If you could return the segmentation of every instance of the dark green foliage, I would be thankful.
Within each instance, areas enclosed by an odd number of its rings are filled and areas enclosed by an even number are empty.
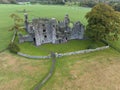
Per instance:
[[[9,51],[13,53],[16,53],[20,51],[20,49],[16,43],[12,42],[8,45],[8,47]]]
[[[115,5],[114,4],[114,8],[116,11],[120,11],[120,3],[119,3]]]
[[[16,4],[16,2],[17,1],[13,0],[9,2],[12,4]]]
[[[92,7],[96,5],[98,3],[89,1],[89,2],[85,4],[89,7]]]
[[[13,13],[13,14],[10,15],[10,16],[13,20],[14,21],[14,25],[10,28],[10,31],[14,31],[23,30],[23,28],[21,28],[21,24],[23,23],[23,19],[18,15]]]
[[[0,0],[0,3],[5,4],[16,4],[17,2],[18,1],[22,1],[23,2],[27,1],[31,3],[32,4],[38,3],[43,4],[62,4],[62,5],[66,3],[64,2],[70,2],[72,5],[74,2],[74,5],[78,5],[78,2],[80,6],[91,7],[92,7],[96,4],[102,2],[112,4],[120,2],[119,0],[113,0],[115,1],[112,0]]]
[[[31,0],[29,1],[33,4],[37,3],[44,4],[61,4],[62,5],[66,3],[62,0]]]
[[[120,31],[120,13],[117,12],[108,5],[106,4],[101,3],[99,4],[98,4],[94,7],[92,9],[89,13],[87,13],[86,17],[88,21],[88,24],[86,28],[86,34],[89,38],[93,40],[98,41],[102,39],[109,40],[118,40],[118,34]]]
[[[0,0],[0,4],[16,4],[16,0]]]
[[[120,1],[112,1],[108,4],[111,6],[117,11],[120,11]]]
[[[87,0],[89,1],[84,2],[86,1],[81,1],[79,5],[85,7],[91,7],[95,6],[98,2],[96,2],[93,0]]]

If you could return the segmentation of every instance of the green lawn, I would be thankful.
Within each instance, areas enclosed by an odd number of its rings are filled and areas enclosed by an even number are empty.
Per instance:
[[[53,52],[62,53],[75,51],[87,49],[87,48],[92,42],[88,40],[71,40],[66,43],[58,44],[44,44],[40,46],[36,47],[33,43],[28,42],[20,44],[18,44],[20,48],[20,52],[27,54],[34,55],[46,55],[50,54],[51,50]],[[102,46],[105,44],[98,42],[96,42],[97,46],[100,47],[98,46]]]
[[[76,21],[80,20],[82,23],[86,25],[87,21],[86,21],[85,17],[84,17],[87,12],[91,10],[89,8],[75,7],[62,6],[50,5],[10,5],[4,4],[6,5],[0,4],[0,50],[1,50],[5,48],[6,48],[10,41],[12,37],[13,32],[8,31],[9,29],[13,24],[12,19],[8,16],[13,13],[17,13],[19,15],[23,18],[23,12],[22,12],[25,8],[28,12],[29,16],[29,20],[32,20],[32,18],[42,17],[47,18],[53,18],[53,17],[59,20],[63,20],[65,15],[65,14],[69,14],[71,21]]]

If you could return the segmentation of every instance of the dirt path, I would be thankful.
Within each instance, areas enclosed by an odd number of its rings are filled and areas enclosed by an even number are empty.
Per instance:
[[[55,69],[56,58],[55,53],[51,53],[52,63],[52,65],[48,74],[42,81],[43,82],[41,82],[36,85],[34,90],[40,90],[44,84],[48,81],[51,76],[52,76]]]

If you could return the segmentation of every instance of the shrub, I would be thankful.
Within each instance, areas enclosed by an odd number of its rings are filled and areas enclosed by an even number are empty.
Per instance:
[[[118,3],[118,4],[114,6],[114,8],[116,11],[120,11],[120,3]]]
[[[90,2],[86,3],[86,6],[90,7],[94,7],[97,3],[89,1]]]
[[[93,7],[98,3],[94,1],[88,1],[86,2],[81,2],[77,5],[79,6],[88,7]]]
[[[16,53],[20,51],[20,49],[16,43],[12,42],[8,45],[8,49],[11,51],[9,52]]]

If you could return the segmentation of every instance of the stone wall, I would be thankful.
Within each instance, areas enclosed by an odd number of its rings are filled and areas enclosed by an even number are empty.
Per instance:
[[[56,52],[56,57],[70,56],[71,55],[82,54],[96,51],[103,50],[109,48],[109,46],[102,46],[104,47],[100,47],[95,49],[89,49],[83,50],[72,52],[65,53],[61,53],[57,54]],[[41,59],[47,59],[52,57],[50,55],[46,56],[33,56],[19,52],[17,54],[24,57],[28,58]]]
[[[56,57],[68,56],[72,55],[81,54],[92,52],[102,50],[109,48],[109,46],[102,46],[104,47],[100,47],[95,49],[89,49],[83,50],[72,52],[65,53],[61,53],[57,54],[56,52]]]
[[[24,57],[28,58],[39,59],[47,59],[52,57],[50,55],[46,56],[34,56],[26,54],[19,52],[17,54]]]

